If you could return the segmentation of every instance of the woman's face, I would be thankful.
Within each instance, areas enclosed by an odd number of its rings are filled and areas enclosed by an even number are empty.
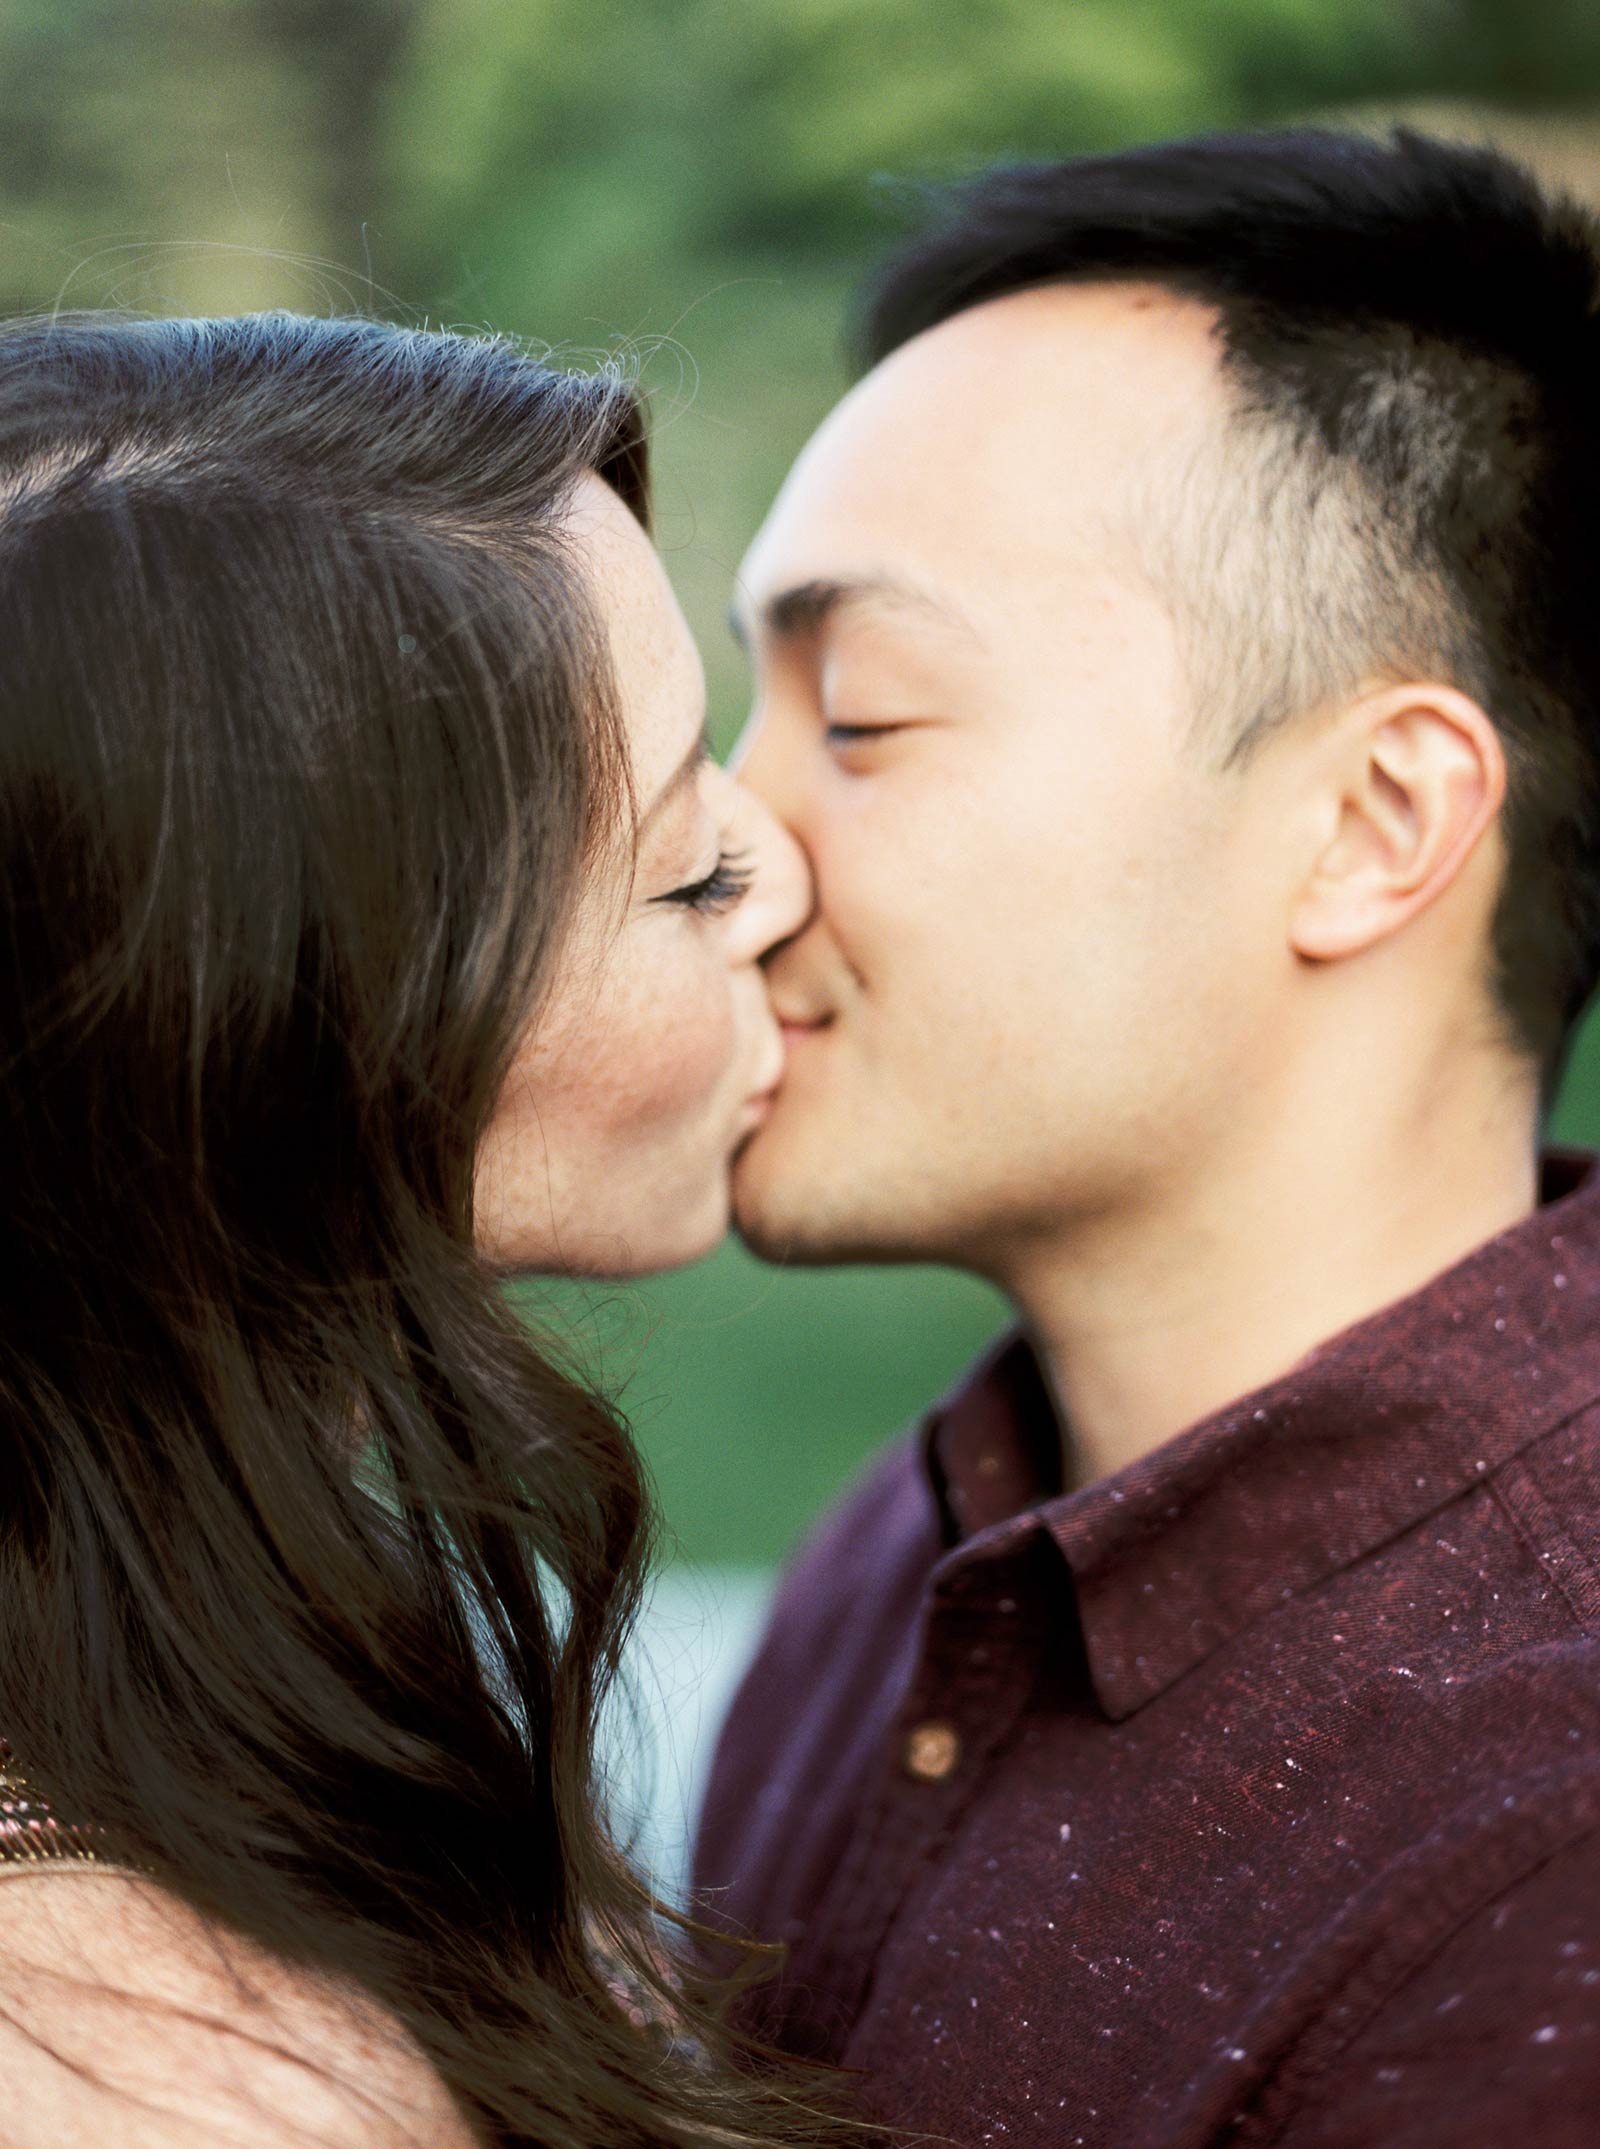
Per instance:
[[[576,501],[572,536],[607,625],[637,804],[637,856],[616,845],[596,865],[544,1007],[520,1046],[476,1162],[477,1237],[483,1252],[501,1268],[626,1275],[687,1263],[713,1248],[729,1226],[731,1160],[766,1115],[785,1057],[758,963],[771,946],[797,932],[810,911],[811,882],[800,852],[768,814],[704,754],[704,675],[688,628],[648,538],[616,494],[598,478],[587,478]]]

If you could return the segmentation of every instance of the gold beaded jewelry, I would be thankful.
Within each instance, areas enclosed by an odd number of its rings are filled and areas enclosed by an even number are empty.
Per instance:
[[[66,1860],[104,1863],[95,1842],[100,1832],[86,1826],[60,1823],[17,1765],[8,1742],[0,1738],[0,1866]]]

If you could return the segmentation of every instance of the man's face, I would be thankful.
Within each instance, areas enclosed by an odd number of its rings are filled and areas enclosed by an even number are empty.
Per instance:
[[[1142,500],[1227,417],[1208,312],[1149,287],[1098,285],[1020,293],[959,315],[891,355],[837,408],[804,451],[741,569],[739,610],[758,678],[740,771],[810,851],[819,884],[815,917],[768,965],[791,1051],[779,1102],[735,1173],[739,1228],[759,1251],[802,1259],[948,1259],[1007,1280],[1030,1243],[1086,1216],[1125,1211],[1240,1123],[1243,1084],[1260,1071],[1289,964],[1273,842],[1272,748],[1242,778],[1190,743],[1194,716],[1169,607],[1140,571],[1132,538]]]

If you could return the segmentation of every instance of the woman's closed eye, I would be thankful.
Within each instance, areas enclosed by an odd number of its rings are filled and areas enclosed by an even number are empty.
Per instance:
[[[754,864],[748,852],[731,853],[722,851],[712,871],[701,879],[652,899],[656,903],[675,905],[708,916],[722,915],[733,909],[748,892],[754,881]]]

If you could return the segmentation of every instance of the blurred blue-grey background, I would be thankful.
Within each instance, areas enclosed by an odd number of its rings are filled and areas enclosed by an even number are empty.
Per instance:
[[[0,5],[0,307],[113,304],[151,311],[236,312],[277,305],[517,332],[574,358],[625,347],[641,358],[656,420],[659,542],[709,661],[714,735],[726,745],[741,721],[745,680],[723,624],[733,568],[788,460],[845,383],[843,324],[855,279],[914,213],[914,186],[1006,155],[1066,155],[1190,130],[1309,117],[1364,124],[1399,115],[1442,130],[1499,138],[1561,183],[1600,202],[1600,9],[1584,0],[676,0],[35,0]],[[622,1397],[653,1469],[664,1510],[666,1568],[641,1645],[638,1696],[643,1719],[667,1728],[630,1789],[652,1854],[670,1880],[696,1763],[758,1618],[773,1566],[866,1453],[952,1377],[1004,1317],[994,1296],[967,1280],[921,1270],[775,1274],[728,1248],[694,1271],[641,1286],[526,1287],[531,1311],[576,1331],[581,1355]],[[1600,1033],[1590,1024],[1555,1119],[1559,1136],[1600,1141]]]

